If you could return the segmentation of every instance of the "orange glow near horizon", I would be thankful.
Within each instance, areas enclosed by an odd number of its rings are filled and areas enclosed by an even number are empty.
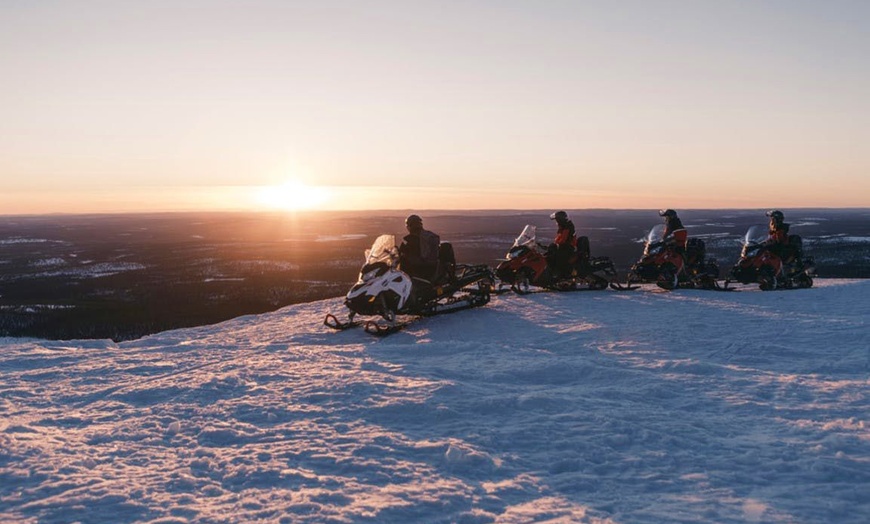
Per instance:
[[[458,210],[589,209],[656,209],[667,207],[680,209],[803,208],[867,208],[859,193],[851,194],[847,202],[836,188],[819,187],[813,197],[800,197],[796,194],[772,199],[767,191],[757,191],[740,198],[717,195],[698,196],[687,191],[665,195],[650,191],[631,192],[553,189],[526,191],[471,187],[319,186],[290,181],[279,185],[259,186],[202,186],[107,188],[83,190],[61,194],[45,191],[11,191],[0,194],[0,215],[74,214],[142,212],[261,211],[296,212],[328,210],[332,211],[389,210]]]
[[[311,186],[297,180],[290,180],[282,184],[274,186],[265,186],[256,190],[255,200],[259,206],[267,209],[291,211],[314,210],[321,208],[331,200],[331,192],[329,188],[321,186]]]

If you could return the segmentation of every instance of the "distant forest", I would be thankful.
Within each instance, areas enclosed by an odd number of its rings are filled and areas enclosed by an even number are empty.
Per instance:
[[[53,339],[106,338],[122,341],[169,329],[214,323],[242,315],[270,311],[287,305],[343,295],[356,280],[364,252],[375,237],[383,233],[404,234],[403,219],[409,212],[323,212],[294,215],[271,213],[192,213],[0,217],[0,336],[23,336]],[[803,209],[785,212],[793,233],[803,236],[806,253],[815,257],[820,278],[870,278],[870,233],[867,228],[870,210]],[[424,217],[424,226],[453,244],[458,262],[497,265],[526,223],[538,226],[539,240],[546,243],[555,235],[555,225],[547,217],[553,210],[456,212],[416,211]],[[655,210],[568,210],[579,234],[589,237],[593,256],[609,256],[622,274],[642,253],[641,237],[661,220]],[[691,235],[705,239],[708,256],[716,258],[724,274],[737,261],[742,235],[750,225],[767,223],[763,210],[686,210],[679,213]]]

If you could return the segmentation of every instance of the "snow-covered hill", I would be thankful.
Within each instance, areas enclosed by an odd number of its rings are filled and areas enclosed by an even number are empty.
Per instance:
[[[340,299],[288,307],[274,313],[240,318],[219,325],[168,332],[133,342],[2,340],[0,358],[0,521],[45,522],[462,522],[870,522],[870,328],[870,281],[819,280],[814,289],[783,292],[661,292],[649,287],[633,292],[538,293],[524,297],[501,295],[485,308],[422,320],[389,338],[375,339],[358,330],[336,333],[320,325],[326,310],[341,311]]]

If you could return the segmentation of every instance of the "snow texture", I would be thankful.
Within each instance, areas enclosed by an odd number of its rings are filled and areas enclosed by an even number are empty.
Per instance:
[[[868,426],[870,281],[819,280],[813,289],[777,292],[660,291],[648,286],[633,292],[536,293],[526,296],[500,295],[484,308],[419,320],[397,334],[378,340],[357,329],[334,333],[320,324],[326,310],[342,311],[341,299],[291,306],[272,313],[238,318],[218,325],[167,332],[130,342],[0,339],[0,521],[53,523],[374,522],[488,523],[543,522],[734,522],[865,523],[870,521],[870,432]]]

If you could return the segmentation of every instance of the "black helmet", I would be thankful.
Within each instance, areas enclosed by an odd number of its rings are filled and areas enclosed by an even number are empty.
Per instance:
[[[568,220],[568,214],[564,211],[559,211],[555,212],[550,215],[550,219],[554,219],[558,222],[563,222]]]
[[[671,209],[664,209],[659,211],[659,215],[663,217],[673,217],[677,216],[677,214],[675,210]]]
[[[408,229],[421,228],[423,223],[421,217],[415,214],[413,214],[408,216],[405,220],[405,224]]]
[[[777,210],[769,210],[771,211],[766,212],[766,216],[770,217],[773,220],[778,223],[781,223],[784,219],[784,215],[781,211]]]

